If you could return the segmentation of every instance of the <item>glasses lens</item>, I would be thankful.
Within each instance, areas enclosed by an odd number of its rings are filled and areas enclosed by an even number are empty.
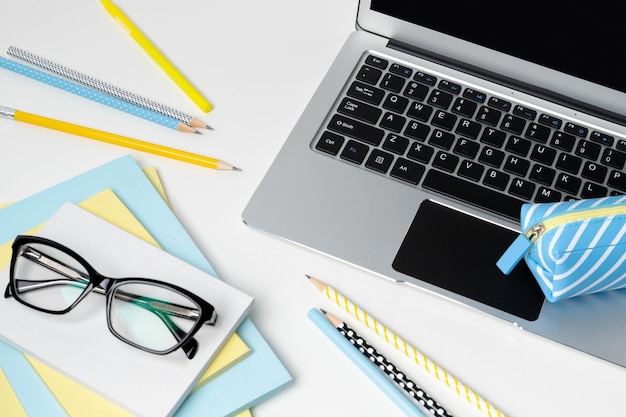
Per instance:
[[[114,333],[122,339],[134,345],[156,352],[167,352],[181,343],[199,322],[200,308],[193,300],[173,289],[163,286],[140,282],[129,282],[118,285],[111,294],[109,310],[109,322]]]
[[[20,246],[17,250],[13,272],[13,277],[15,285],[15,297],[32,306],[54,312],[60,312],[68,309],[80,296],[84,291],[89,282],[89,275],[83,266],[71,256],[62,251],[44,244],[31,243]]]

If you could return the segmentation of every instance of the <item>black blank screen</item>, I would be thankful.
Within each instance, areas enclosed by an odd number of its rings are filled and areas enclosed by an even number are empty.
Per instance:
[[[560,1],[530,1],[513,3],[503,2],[471,2],[459,0],[454,1],[372,0],[372,9],[443,33],[587,80],[621,91],[626,93],[626,46],[625,35],[626,3],[599,1],[581,3]]]

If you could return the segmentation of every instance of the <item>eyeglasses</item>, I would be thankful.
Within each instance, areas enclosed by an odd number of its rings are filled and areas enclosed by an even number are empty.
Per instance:
[[[181,347],[190,360],[194,357],[198,348],[198,343],[194,336],[204,324],[214,325],[217,319],[217,313],[211,304],[187,290],[169,283],[145,278],[112,278],[101,275],[85,260],[74,251],[56,242],[41,237],[20,235],[13,241],[10,271],[10,279],[5,292],[5,298],[13,297],[19,302],[34,309],[51,314],[64,314],[70,311],[91,292],[104,295],[106,299],[106,312],[108,328],[119,339],[139,349],[156,354],[165,355]]]

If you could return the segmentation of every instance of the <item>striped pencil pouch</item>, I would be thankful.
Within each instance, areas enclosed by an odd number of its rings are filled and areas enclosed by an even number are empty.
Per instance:
[[[537,280],[547,299],[552,302],[572,297],[599,292],[626,288],[626,195],[602,198],[555,203],[525,204],[521,210],[521,228],[522,232],[502,256],[496,265],[507,275],[523,257]]]

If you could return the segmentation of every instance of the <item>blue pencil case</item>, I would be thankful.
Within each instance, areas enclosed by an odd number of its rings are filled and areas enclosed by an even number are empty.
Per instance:
[[[538,282],[547,299],[552,302],[581,295],[626,288],[626,196],[616,196],[603,198],[554,203],[530,204],[523,205],[521,211],[521,233],[497,262],[497,266],[507,275],[523,257],[530,270]]]

